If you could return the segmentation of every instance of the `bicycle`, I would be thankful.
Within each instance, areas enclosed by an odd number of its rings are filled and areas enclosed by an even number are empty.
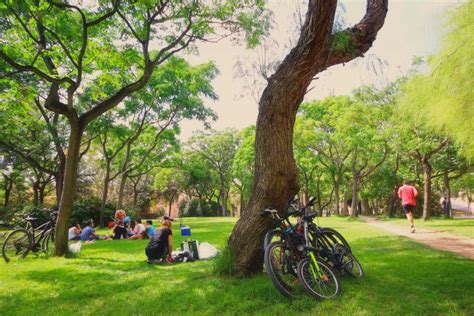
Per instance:
[[[353,277],[360,278],[364,277],[365,274],[361,265],[352,252],[350,245],[340,233],[334,229],[326,227],[321,227],[312,222],[308,222],[308,237],[311,243],[317,250],[318,255],[323,258],[326,262],[330,263],[332,268],[336,270],[341,275],[348,274]],[[267,232],[264,241],[264,249],[275,239],[283,239],[282,227],[279,227]],[[298,210],[295,205],[296,199],[291,199],[290,198],[287,209],[292,207],[293,211],[290,211],[289,216],[302,216],[304,213],[304,209],[313,204],[312,199],[305,208]]]
[[[280,227],[267,233],[264,243],[271,241],[276,236],[281,239],[269,243],[265,250],[264,262],[267,273],[275,286],[286,297],[294,297],[296,292],[296,278],[298,278],[306,292],[314,297],[327,299],[337,296],[340,290],[339,281],[336,274],[328,264],[318,256],[317,249],[311,246],[311,241],[308,232],[308,227],[307,223],[312,221],[316,214],[306,214],[306,209],[314,203],[314,199],[310,199],[307,205],[302,208],[297,210],[293,207],[294,211],[288,211],[288,207],[284,217],[280,217],[276,209],[267,209],[261,212],[262,217],[270,216],[275,219],[275,224]],[[288,219],[292,216],[299,216],[303,224],[299,223],[295,228]],[[290,201],[289,206],[293,204]]]
[[[47,253],[53,249],[54,244],[56,217],[57,219],[57,212],[49,209],[43,209],[51,214],[48,221],[35,228],[33,223],[38,219],[29,216],[25,217],[27,222],[26,227],[14,230],[7,236],[2,247],[2,256],[6,262],[20,260],[26,257],[31,250],[34,254],[41,250]]]

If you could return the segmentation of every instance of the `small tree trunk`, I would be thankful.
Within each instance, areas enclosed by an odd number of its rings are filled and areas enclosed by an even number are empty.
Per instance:
[[[44,204],[44,200],[46,187],[49,181],[48,181],[41,184],[39,185],[38,190],[38,201],[41,206]]]
[[[110,161],[106,161],[106,173],[103,180],[103,187],[101,203],[99,225],[101,225],[101,227],[104,227],[105,221],[104,217],[105,211],[105,207],[107,202],[109,187],[110,167]]]
[[[123,200],[124,196],[125,188],[126,181],[128,177],[127,173],[122,173],[120,179],[120,183],[118,196],[117,209],[121,209],[123,206]]]
[[[227,203],[225,195],[225,188],[222,186],[221,186],[219,194],[219,201],[221,205],[222,212],[222,216],[226,216],[228,212],[227,207]]]
[[[68,250],[68,230],[70,219],[72,212],[75,195],[76,183],[80,155],[80,150],[81,140],[85,126],[82,126],[77,120],[71,119],[70,121],[71,129],[69,138],[65,172],[64,175],[64,184],[63,186],[59,209],[59,214],[56,227],[55,251],[55,255],[62,256],[66,254]]]
[[[448,215],[451,219],[453,216],[452,212],[451,197],[451,190],[450,185],[449,172],[445,170],[443,180],[445,188],[446,206],[448,210]]]
[[[352,217],[356,217],[357,216],[358,204],[358,193],[359,181],[359,176],[358,174],[354,174],[353,176],[352,195],[352,200],[350,214],[348,214]]]
[[[367,198],[364,198],[360,201],[362,202],[361,207],[362,205],[362,211],[361,209],[362,214],[366,215],[370,215],[370,209],[369,202]]]
[[[430,216],[430,210],[431,188],[431,178],[432,168],[428,160],[423,158],[422,162],[424,175],[424,194],[423,213],[422,217],[425,222]]]
[[[335,182],[335,178],[333,178],[334,185],[335,203],[335,213],[336,215],[340,215],[340,203],[339,188],[339,184],[336,180]]]
[[[36,207],[37,206],[39,205],[39,183],[37,180],[33,182],[33,199],[33,203]]]
[[[4,192],[5,190],[4,198],[4,202],[3,206],[6,207],[8,207],[10,200],[11,192],[13,188],[13,182],[10,178],[5,175],[4,176]]]

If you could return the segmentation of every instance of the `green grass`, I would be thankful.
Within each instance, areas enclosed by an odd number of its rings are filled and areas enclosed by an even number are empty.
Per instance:
[[[422,219],[415,219],[415,226],[422,228],[430,229],[436,231],[449,233],[463,237],[474,238],[474,219],[469,219],[457,218],[453,219],[443,218],[432,218],[427,221],[423,221]],[[398,218],[383,218],[384,221],[388,221],[398,225],[408,226],[407,219]]]
[[[449,253],[432,250],[403,237],[393,236],[359,221],[349,221],[343,218],[321,218],[319,224],[339,229],[349,241],[366,272],[366,278],[361,280],[342,279],[342,294],[337,299],[328,301],[316,301],[304,295],[293,301],[283,298],[264,273],[249,279],[216,276],[213,272],[213,261],[208,261],[170,265],[146,265],[144,250],[147,241],[103,241],[90,245],[84,245],[80,254],[75,259],[34,257],[30,256],[23,262],[13,265],[0,262],[0,315],[22,315],[31,314],[68,315],[72,313],[80,315],[145,315],[164,314],[168,315],[219,314],[239,315],[247,314],[284,315],[292,314],[379,315],[449,314],[458,315],[472,315],[474,311],[474,262]],[[193,238],[214,244],[222,248],[235,220],[224,218],[208,218],[204,219],[187,219],[186,223],[192,228]],[[181,239],[175,227],[175,248],[179,245]]]

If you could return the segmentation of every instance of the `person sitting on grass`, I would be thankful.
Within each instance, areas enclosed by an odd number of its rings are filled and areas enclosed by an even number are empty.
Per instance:
[[[96,240],[101,238],[96,234],[95,235],[94,224],[94,223],[92,219],[91,219],[86,222],[86,226],[82,231],[80,236],[80,240],[83,242]]]
[[[126,239],[127,237],[127,230],[123,221],[118,221],[113,228],[113,238],[114,240],[121,239]]]
[[[153,225],[152,220],[147,220],[145,225],[146,229],[146,236],[151,240],[153,238],[155,229]]]
[[[148,259],[148,263],[158,263],[163,261],[167,257],[168,262],[172,262],[173,260],[171,256],[172,250],[172,231],[171,229],[172,225],[171,223],[172,219],[167,216],[164,216],[160,228],[156,229],[153,236],[150,240],[149,245],[144,249]]]
[[[74,241],[80,240],[81,228],[79,223],[75,223],[77,224],[69,228],[68,233],[68,240],[76,240]]]
[[[128,238],[128,239],[132,240],[143,239],[146,233],[145,226],[141,223],[141,219],[137,219],[136,222],[135,226],[133,230],[133,235]]]
[[[95,240],[108,240],[111,238],[108,236],[100,236],[95,233],[94,226],[94,221],[91,219],[86,222],[86,226],[81,233],[80,238],[81,242],[91,243]]]

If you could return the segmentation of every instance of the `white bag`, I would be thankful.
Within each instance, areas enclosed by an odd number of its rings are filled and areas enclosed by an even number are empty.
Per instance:
[[[79,242],[72,244],[69,245],[69,251],[74,254],[79,253],[81,249],[81,246],[82,244],[80,240]]]
[[[200,244],[198,248],[199,255],[199,259],[201,260],[205,260],[213,258],[217,256],[218,255],[218,251],[215,247],[210,244],[206,242],[204,242]]]

